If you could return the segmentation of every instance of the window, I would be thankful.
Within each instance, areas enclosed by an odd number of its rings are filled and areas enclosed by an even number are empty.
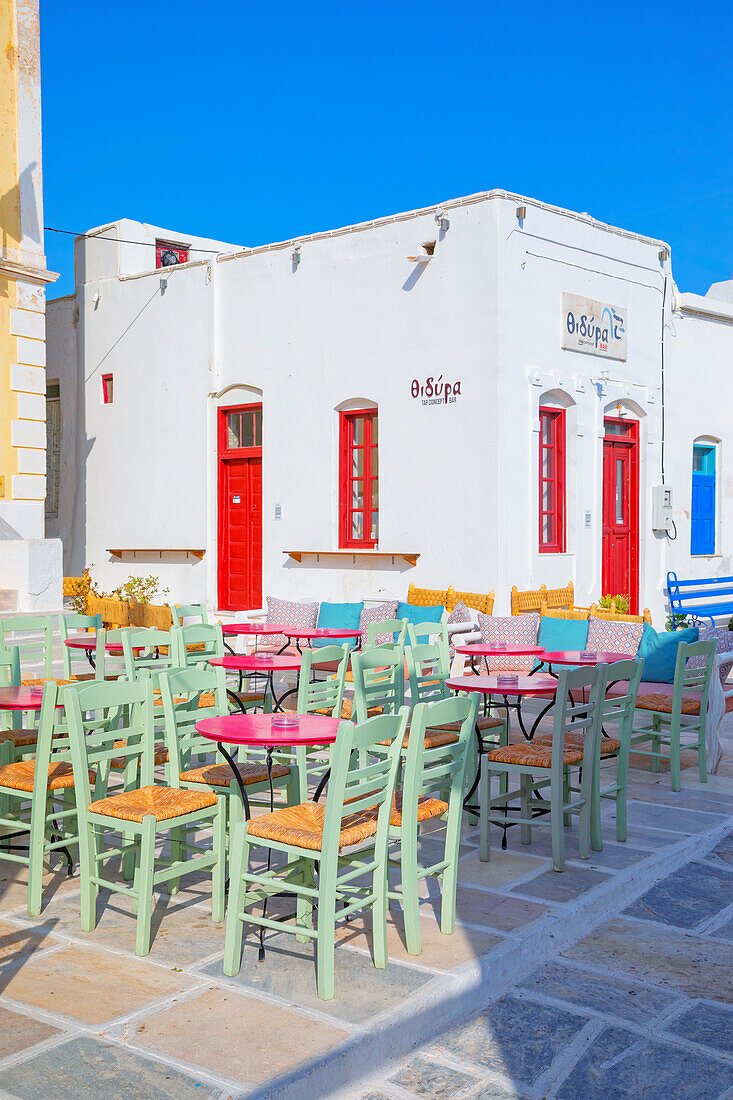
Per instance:
[[[690,552],[694,555],[711,555],[715,553],[716,527],[716,445],[707,443],[693,445],[691,513],[691,543]]]
[[[226,420],[226,450],[256,447],[262,447],[262,406],[247,406],[242,408],[231,410],[225,410]]]
[[[106,374],[102,376],[102,404],[109,404],[113,403],[113,374]]]
[[[540,407],[539,472],[539,551],[545,553],[562,553],[565,548],[565,412],[561,409]]]
[[[59,499],[61,428],[60,388],[58,382],[47,383],[46,400],[47,437],[46,452],[46,476],[47,482],[46,489],[45,514],[49,519],[58,517]]]
[[[379,504],[378,487],[378,418],[376,409],[341,412],[340,434],[339,542],[342,548],[373,548],[377,545]]]
[[[158,240],[156,240],[156,268],[171,266],[188,262],[189,256],[189,251],[188,247],[183,247],[174,243]]]

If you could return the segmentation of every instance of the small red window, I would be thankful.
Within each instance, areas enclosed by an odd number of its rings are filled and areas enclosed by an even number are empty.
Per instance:
[[[188,262],[189,256],[189,249],[173,243],[159,240],[156,240],[156,268],[171,266]]]
[[[539,552],[557,553],[565,551],[565,410],[540,407],[539,477]]]
[[[102,400],[104,404],[109,404],[113,403],[113,375],[110,373],[102,376]]]
[[[376,409],[342,412],[340,426],[339,539],[341,548],[373,548],[377,545],[379,525],[378,456],[378,418]]]

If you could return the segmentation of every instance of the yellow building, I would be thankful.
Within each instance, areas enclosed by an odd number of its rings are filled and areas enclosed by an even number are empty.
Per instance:
[[[39,31],[38,0],[0,0],[0,301],[0,610],[35,610],[57,608],[61,605],[61,542],[45,539],[46,453],[45,285],[58,277],[46,269],[43,229]]]

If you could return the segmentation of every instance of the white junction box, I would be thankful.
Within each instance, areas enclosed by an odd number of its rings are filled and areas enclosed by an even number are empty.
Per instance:
[[[652,529],[656,532],[670,533],[673,525],[672,511],[673,507],[673,491],[671,487],[664,485],[652,487]]]

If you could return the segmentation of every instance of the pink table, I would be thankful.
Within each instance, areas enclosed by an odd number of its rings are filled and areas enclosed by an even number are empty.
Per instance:
[[[71,649],[82,649],[86,651],[89,662],[92,668],[95,669],[95,663],[91,653],[96,649],[96,634],[84,635],[76,636],[66,639],[64,644]],[[109,642],[105,644],[105,651],[116,656],[121,656],[123,653],[123,647],[121,643],[117,642]],[[133,651],[136,654],[144,651],[145,647],[135,647]]]
[[[498,682],[503,678],[503,673],[484,676],[472,676],[446,679],[446,685],[454,691],[472,691],[487,695],[499,695],[503,697],[502,708],[507,711],[514,710],[517,714],[518,721],[523,734],[528,741],[532,739],[541,720],[554,703],[554,699],[557,689],[557,679],[550,675],[518,675],[516,684],[510,685]],[[529,734],[524,725],[521,706],[524,697],[550,698],[550,702],[538,715]],[[515,702],[509,703],[509,697],[516,698]]]
[[[43,688],[34,689],[26,686],[16,687],[0,686],[0,710],[17,711],[41,711]]]
[[[609,651],[593,651],[595,656],[591,659],[582,657],[583,651],[552,651],[546,650],[542,657],[542,661],[548,665],[557,664],[593,667],[597,664],[611,664],[616,662],[634,660],[632,655]]]
[[[352,639],[361,638],[363,632],[357,629],[323,628],[298,628],[290,626],[284,626],[281,631],[286,637],[296,639],[296,646],[300,652],[299,641],[327,640]]]
[[[467,655],[471,658],[471,670],[476,673],[475,659],[480,658],[496,658],[526,656],[538,656],[544,653],[544,648],[537,645],[524,644],[512,645],[508,644],[503,646],[489,643],[490,644],[471,644],[455,647],[455,652],[460,654]]]
[[[301,657],[294,655],[284,655],[265,653],[248,655],[236,654],[208,659],[211,665],[242,673],[248,673],[252,676],[260,675],[266,677],[266,684],[265,691],[269,691],[273,701],[275,713],[283,710],[282,704],[284,699],[297,692],[297,687],[287,691],[278,699],[274,692],[274,676],[275,672],[299,671],[301,666]]]
[[[222,632],[225,638],[242,636],[247,637],[255,637],[255,651],[257,648],[259,636],[275,636],[284,634],[284,628],[281,624],[249,622],[247,623],[235,623],[224,626],[222,623]],[[225,645],[229,652],[234,654],[234,651],[225,640]]]

